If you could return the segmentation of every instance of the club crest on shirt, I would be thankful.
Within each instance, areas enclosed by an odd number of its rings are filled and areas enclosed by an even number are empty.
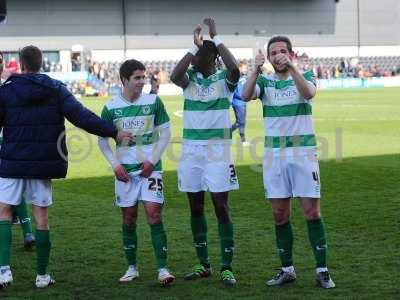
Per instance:
[[[150,106],[146,105],[147,106],[143,106],[142,111],[143,114],[150,114],[151,110]]]

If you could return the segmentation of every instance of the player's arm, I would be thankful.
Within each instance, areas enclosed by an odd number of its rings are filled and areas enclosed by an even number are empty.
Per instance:
[[[114,171],[115,175],[117,179],[124,182],[128,182],[129,180],[129,175],[121,164],[115,156],[114,153],[111,148],[109,142],[109,138],[98,137],[98,145],[103,155],[106,159]]]
[[[147,161],[143,163],[142,171],[141,176],[145,177],[149,177],[155,166],[161,159],[162,155],[169,143],[171,139],[170,119],[167,113],[164,105],[159,97],[157,97],[156,102],[156,113],[154,123],[155,128],[154,135],[157,139],[153,145],[152,154],[151,158]]]
[[[110,146],[109,142],[109,138],[102,137],[98,137],[98,145],[103,155],[106,159],[111,167],[114,171],[116,178],[121,181],[125,182],[129,181],[129,176],[125,169],[124,168],[119,162]],[[101,113],[101,119],[102,119],[107,122],[112,123],[112,116],[110,112],[107,108],[105,105]]]
[[[110,137],[114,138],[118,142],[128,141],[133,138],[131,133],[126,132],[122,131],[118,131],[112,123],[107,122],[103,120],[95,114],[85,107],[69,92],[65,86],[60,86],[60,92],[59,97],[61,104],[61,109],[63,116],[74,125],[92,134],[99,136],[106,137]]]
[[[299,71],[294,65],[293,67],[288,69],[293,79],[297,89],[304,99],[309,100],[310,100],[315,96],[316,92],[316,86],[312,83],[307,80],[306,79]]]
[[[244,85],[242,93],[242,99],[245,101],[249,101],[258,98],[260,93],[256,86],[258,76],[262,71],[262,66],[263,66],[265,62],[265,58],[264,54],[260,51],[259,52],[256,56],[254,62],[255,64],[254,69],[248,77],[245,84]]]
[[[277,63],[279,64],[286,65],[291,76],[295,84],[297,89],[302,97],[307,100],[311,99],[315,96],[316,92],[316,85],[306,80],[302,73],[300,73],[298,69],[294,65],[287,55],[282,54],[278,59],[277,57]]]
[[[197,25],[193,33],[194,45],[182,59],[178,63],[173,70],[170,78],[173,83],[179,86],[183,89],[187,87],[189,83],[189,79],[186,73],[194,56],[195,56],[197,52],[202,45],[203,41],[201,34],[201,26]]]
[[[236,60],[228,48],[224,45],[220,39],[217,34],[215,22],[213,18],[208,17],[203,20],[203,23],[208,26],[210,38],[212,39],[216,46],[219,54],[227,69],[227,79],[230,84],[236,85],[239,79],[240,75],[240,71]]]

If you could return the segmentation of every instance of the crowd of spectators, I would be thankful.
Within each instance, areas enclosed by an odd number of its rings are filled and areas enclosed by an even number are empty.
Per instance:
[[[368,60],[365,65],[357,58],[333,58],[325,59],[309,58],[306,54],[296,55],[295,63],[302,70],[312,70],[318,79],[345,78],[367,78],[372,77],[395,76],[400,75],[400,57],[397,64],[393,64],[389,69],[386,64],[384,69],[379,63],[374,63],[374,60]],[[89,62],[87,71],[95,76],[109,87],[119,84],[118,71],[121,63],[116,62]],[[178,61],[169,61],[165,68],[160,69],[154,66],[165,65],[166,62],[150,61],[144,62],[147,68],[147,77],[150,78],[154,75],[159,78],[159,83],[170,83],[169,79],[170,73]],[[243,74],[252,70],[252,64],[251,59],[242,59],[239,62]],[[264,70],[267,74],[273,71],[271,64],[266,64]]]
[[[400,57],[354,57],[349,59],[347,58],[336,57],[330,58],[310,58],[304,53],[301,55],[297,55],[297,62],[299,67],[304,70],[307,70],[311,69],[318,79],[344,78],[361,78],[382,77],[395,76],[400,75]]]
[[[318,79],[351,78],[364,78],[390,76],[400,76],[400,56],[396,57],[364,57],[344,58],[340,57],[322,58],[310,58],[306,53],[300,54],[296,54],[295,63],[301,70],[312,70]],[[79,65],[79,71],[87,71],[90,75],[92,79],[96,80],[98,84],[93,88],[99,92],[99,83],[102,87],[101,90],[109,90],[120,87],[119,70],[121,62],[97,62],[88,57],[83,65]],[[144,61],[147,71],[148,83],[151,83],[152,89],[158,88],[160,84],[169,83],[170,74],[178,61]],[[65,82],[69,88],[76,94],[86,95],[87,94],[96,94],[97,92],[90,88],[91,83],[79,81]],[[50,61],[45,57],[43,61],[42,72],[64,72],[60,63]],[[19,62],[14,58],[11,59],[5,63],[5,74],[19,73]],[[239,62],[241,72],[245,74],[252,70],[253,64],[251,59],[241,59]],[[263,71],[266,73],[274,72],[272,66],[267,62]],[[75,63],[75,71],[78,71],[77,66]]]
[[[92,61],[89,59],[86,65],[87,67],[87,71],[105,84],[109,88],[120,85],[119,70],[121,63],[117,62],[100,62]],[[146,69],[146,76],[148,79],[148,83],[151,83],[151,81],[157,81],[158,85],[160,84],[169,83],[169,75],[164,68],[160,68],[154,67],[151,62],[144,62]]]

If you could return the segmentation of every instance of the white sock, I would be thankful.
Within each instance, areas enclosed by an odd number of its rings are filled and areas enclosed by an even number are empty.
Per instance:
[[[282,269],[284,272],[293,273],[295,272],[294,266],[290,266],[288,267],[282,267]]]
[[[316,268],[316,273],[327,272],[328,270],[328,268],[327,267],[323,267],[321,268]]]

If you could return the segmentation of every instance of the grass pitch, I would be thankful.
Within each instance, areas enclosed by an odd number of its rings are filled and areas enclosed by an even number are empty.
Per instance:
[[[238,282],[236,287],[224,288],[219,281],[218,271],[211,278],[192,282],[185,282],[182,277],[196,261],[191,239],[188,204],[185,195],[177,191],[176,167],[179,151],[182,122],[181,113],[183,105],[181,97],[162,97],[172,120],[174,141],[168,150],[168,158],[164,159],[166,202],[164,220],[169,242],[169,267],[178,278],[175,284],[168,288],[160,288],[156,282],[155,264],[149,230],[141,208],[138,226],[138,264],[141,276],[137,281],[124,285],[118,284],[118,278],[127,270],[121,243],[121,220],[119,210],[112,206],[113,194],[113,176],[97,147],[96,138],[75,130],[68,131],[71,163],[67,179],[54,181],[54,206],[50,209],[53,247],[51,257],[50,270],[58,283],[47,290],[36,290],[34,286],[35,254],[23,251],[20,227],[13,226],[12,266],[15,284],[0,293],[0,299],[245,299],[395,299],[400,292],[398,284],[400,265],[399,247],[400,191],[400,117],[399,88],[379,89],[320,91],[313,104],[313,114],[321,152],[322,210],[327,229],[328,246],[328,266],[338,287],[333,290],[323,290],[314,286],[314,261],[306,233],[306,226],[297,201],[293,202],[292,219],[295,236],[294,258],[298,279],[295,283],[279,288],[266,287],[265,280],[274,274],[279,265],[275,244],[274,228],[269,204],[263,198],[262,176],[260,172],[263,132],[260,102],[254,101],[248,105],[247,137],[255,146],[243,149],[238,143],[238,135],[234,133],[234,153],[241,189],[230,194],[231,213],[235,231],[236,246],[234,269]],[[216,222],[210,201],[206,204],[209,227],[209,249],[211,261],[215,271],[219,269],[219,245]],[[95,98],[82,99],[85,105],[99,113],[106,100]]]

